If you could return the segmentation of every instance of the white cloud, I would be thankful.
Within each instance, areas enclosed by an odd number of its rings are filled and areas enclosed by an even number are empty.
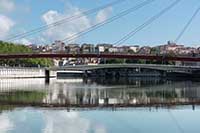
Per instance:
[[[82,14],[84,16],[82,17],[74,20],[63,24],[55,27],[56,28],[51,28],[43,33],[43,37],[47,40],[53,41],[56,40],[61,40],[65,38],[70,37],[75,34],[86,29],[91,26],[91,22],[90,19]],[[58,13],[60,12],[54,10],[50,10],[44,14],[42,15],[42,19],[45,24],[49,24],[65,18],[69,18],[72,14],[81,14],[81,12],[78,8],[74,7],[70,7],[70,11],[62,13]]]
[[[31,40],[24,38],[22,38],[22,39],[14,41],[16,43],[21,44],[28,45],[32,44]]]
[[[46,122],[44,130],[44,133],[61,133],[65,132],[74,133],[87,133],[89,129],[90,125],[90,122],[86,119],[80,117],[78,113],[79,112],[75,112],[59,111],[46,111],[44,112],[45,118],[45,122]]]
[[[105,126],[101,125],[97,125],[94,127],[95,133],[107,133]]]
[[[108,8],[102,10],[98,12],[96,18],[96,22],[99,23],[106,20],[106,18],[107,20],[109,16],[112,12],[112,7],[108,7]]]
[[[42,37],[46,40],[50,40],[51,42],[57,40],[61,40],[70,37],[75,34],[84,30],[92,26],[92,24],[95,24],[103,21],[107,19],[112,12],[112,7],[109,7],[105,9],[99,11],[96,16],[94,20],[91,19],[87,16],[83,14],[82,13],[80,9],[71,5],[70,3],[66,2],[65,3],[65,7],[67,10],[62,13],[59,12],[55,10],[50,10],[42,15],[42,19],[45,24],[50,24],[59,20],[61,20],[65,18],[68,18],[73,15],[78,14],[82,15],[83,16],[78,19],[73,19],[73,21],[68,22],[58,26],[55,27],[57,28],[51,28],[43,33]],[[76,37],[75,35],[74,37]]]
[[[69,112],[65,110],[40,110],[30,109],[26,108],[28,109],[18,110],[13,110],[12,112],[2,113],[0,115],[0,133],[12,132],[13,131],[17,132],[22,131],[27,132],[32,130],[34,131],[36,126],[37,127],[38,127],[37,131],[41,131],[44,133],[61,133],[65,132],[70,133],[87,133],[90,131],[94,131],[94,133],[106,133],[106,127],[100,123],[95,123],[95,121],[90,118],[84,118],[84,115],[81,114],[81,112]],[[37,118],[37,123],[33,123],[28,120],[33,119],[34,122]],[[42,125],[43,126],[38,126],[38,125]],[[33,118],[34,115],[34,120]]]
[[[12,123],[6,114],[1,114],[0,117],[0,131],[1,133],[5,133],[9,130],[13,128],[13,124]]]
[[[9,18],[6,16],[0,14],[0,39],[4,39],[8,34],[11,29],[14,25],[14,21]]]
[[[15,5],[13,1],[11,0],[0,0],[0,12],[8,12],[13,11],[13,10],[15,7]]]

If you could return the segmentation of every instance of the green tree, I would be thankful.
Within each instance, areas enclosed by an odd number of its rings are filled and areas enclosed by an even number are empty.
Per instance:
[[[121,64],[125,62],[125,60],[123,59],[107,59],[106,62],[106,64]]]
[[[35,67],[39,66],[44,67],[52,66],[53,65],[53,61],[50,59],[8,59],[10,60],[6,59],[1,59],[0,61],[0,65],[2,66],[6,65],[11,66],[22,66]],[[15,44],[6,42],[0,41],[0,54],[14,54],[21,53],[19,54],[24,53],[35,53],[30,48],[24,45],[19,44]]]

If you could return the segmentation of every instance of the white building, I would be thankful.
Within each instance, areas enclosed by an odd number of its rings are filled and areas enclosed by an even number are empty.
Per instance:
[[[105,52],[105,47],[103,46],[98,46],[98,51],[101,52]]]
[[[118,52],[118,48],[116,47],[112,47],[107,50],[111,53],[117,53]]]
[[[133,52],[137,53],[135,52],[138,52],[139,48],[139,46],[130,46],[130,48]]]

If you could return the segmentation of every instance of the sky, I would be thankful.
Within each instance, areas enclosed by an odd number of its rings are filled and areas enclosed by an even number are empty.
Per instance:
[[[88,15],[81,13],[84,11],[98,7],[109,3],[116,0],[0,0],[0,40],[7,41],[7,38],[20,33],[24,33],[47,24],[55,22],[61,19],[69,17],[75,14],[82,14],[83,17],[75,20],[55,27],[27,37],[14,40],[14,42],[26,44],[50,44],[57,40],[62,40],[84,30],[113,16],[119,14],[119,13],[132,7],[145,0],[124,0],[124,2],[111,6]],[[196,9],[200,7],[200,0],[182,0],[181,2],[154,22],[133,36],[123,44],[126,45],[133,45],[137,44],[142,45],[158,45],[163,44],[170,40],[175,40],[178,35],[189,20]],[[102,43],[114,43],[119,40],[128,33],[142,24],[150,18],[175,1],[176,0],[156,0],[148,5],[115,21],[73,40],[74,43],[91,43],[95,44]],[[199,13],[181,38],[178,43],[188,46],[199,47],[200,45],[200,31],[199,27],[200,13]]]

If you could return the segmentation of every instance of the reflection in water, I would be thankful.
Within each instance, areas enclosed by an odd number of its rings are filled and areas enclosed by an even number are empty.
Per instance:
[[[52,79],[49,86],[45,85],[45,81],[40,79],[0,79],[0,132],[5,133],[61,133],[65,132],[74,133],[131,133],[135,132],[140,133],[199,133],[200,129],[199,125],[200,119],[200,106],[196,105],[200,103],[200,83],[191,81],[181,81],[177,82],[161,79],[142,79],[138,78],[126,79],[122,79]],[[63,107],[65,108],[40,108],[43,107]],[[188,106],[173,106],[178,104],[184,104]],[[144,107],[132,108],[136,106],[146,106]],[[169,107],[167,108],[157,108],[161,106]]]
[[[11,112],[4,112],[0,114],[0,132],[19,133],[61,133],[65,132],[74,133],[123,133],[121,132],[130,133],[136,132],[139,133],[184,133],[199,133],[200,129],[199,125],[200,119],[199,120],[200,109],[199,107],[194,111],[185,107],[181,108],[173,109],[165,109],[153,110],[149,111],[144,108],[139,108],[130,110],[113,112],[109,111],[100,111],[96,110],[90,111],[74,111],[68,112],[64,110],[52,110],[27,108],[21,109],[16,109]]]
[[[177,82],[160,79],[152,79],[148,78],[144,79],[136,78],[131,78],[127,79],[126,78],[122,79],[64,79],[58,80],[54,78],[49,86],[45,86],[44,81],[42,82],[38,79],[25,79],[11,80],[9,79],[0,81],[2,83],[0,87],[0,104],[5,105],[18,105],[25,106],[29,105],[36,106],[46,106],[77,107],[120,107],[143,106],[150,106],[154,105],[159,106],[163,106],[167,105],[170,106],[176,104],[200,104],[200,83],[191,81],[181,81]],[[12,85],[10,84],[12,81]]]
[[[45,80],[41,78],[37,78],[39,79],[0,79],[0,92],[8,91],[17,90],[38,90],[45,89],[45,88],[44,84]]]
[[[118,78],[107,78],[103,77],[105,78],[93,78],[89,80],[88,79],[84,80],[85,83],[92,82],[97,84],[110,86],[117,85],[131,85],[136,87],[147,86],[154,85],[163,84],[165,81],[166,83],[165,79],[158,78],[154,77],[150,78],[146,77],[125,78],[126,77]]]

